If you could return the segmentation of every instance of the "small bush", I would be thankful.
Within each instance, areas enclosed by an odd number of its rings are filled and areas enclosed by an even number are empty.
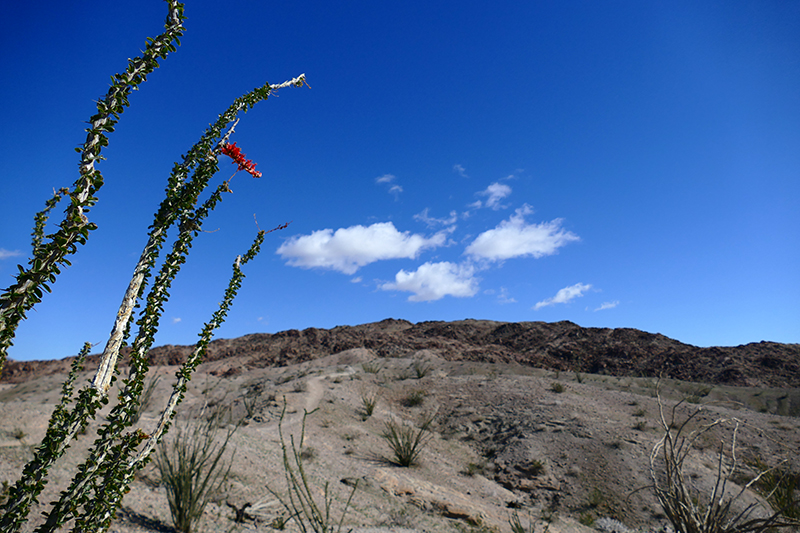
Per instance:
[[[23,440],[27,435],[21,428],[15,428],[12,433],[12,435],[15,439],[19,440]]]
[[[633,413],[634,418],[635,417],[644,417],[647,415],[647,411],[645,409],[641,408],[637,410]]]
[[[598,488],[594,488],[588,496],[587,501],[587,506],[593,509],[598,507],[602,504],[604,500],[604,496],[602,490],[601,492]]]
[[[316,450],[312,447],[302,447],[300,454],[300,458],[304,461],[309,461],[307,462],[313,461],[316,457]]]
[[[412,392],[407,396],[403,399],[401,403],[406,407],[416,407],[422,405],[424,402],[426,395],[425,391],[421,390],[416,390]]]
[[[386,460],[392,463],[402,467],[409,467],[417,464],[420,455],[429,437],[429,429],[433,421],[432,417],[425,419],[416,427],[393,420],[386,422],[384,431],[381,436],[385,439],[393,453],[393,457]]]
[[[432,366],[428,363],[422,360],[417,360],[412,364],[412,368],[417,379],[421,379],[428,375],[432,370]]]
[[[230,439],[237,426],[227,432],[221,443],[217,442],[222,413],[219,409],[208,420],[178,428],[175,436],[169,443],[165,442],[161,443],[155,456],[155,462],[161,476],[161,480],[166,489],[170,511],[175,529],[182,533],[191,533],[200,519],[206,506],[211,499],[222,487],[227,479],[231,464],[225,464],[223,456]]]
[[[642,431],[642,432],[646,431],[647,425],[645,421],[644,420],[640,420],[631,428],[637,431]]]
[[[361,400],[362,404],[360,412],[361,418],[362,420],[366,420],[372,415],[377,404],[378,398],[378,393],[371,393],[363,392],[361,395]]]
[[[545,463],[541,460],[535,459],[525,466],[525,471],[531,476],[535,477],[540,475],[544,473],[545,469]]]
[[[587,512],[580,515],[578,520],[580,524],[589,527],[593,527],[595,521],[595,517],[591,512]]]
[[[472,462],[468,463],[464,469],[460,473],[465,476],[472,477],[476,475],[485,475],[487,471],[487,467],[486,462],[482,461],[477,463]]]
[[[368,362],[362,363],[362,370],[366,373],[375,374],[379,373],[383,366],[377,361]]]
[[[509,520],[509,524],[513,533],[535,533],[534,523],[532,519],[531,520],[529,516],[529,529],[525,529],[521,522],[519,515],[516,509]]]
[[[554,382],[551,386],[551,390],[556,393],[563,393],[565,390],[565,386],[562,384],[558,382]]]

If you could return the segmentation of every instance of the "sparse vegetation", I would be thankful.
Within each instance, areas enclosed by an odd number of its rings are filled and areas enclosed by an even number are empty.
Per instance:
[[[484,460],[476,463],[474,462],[469,462],[464,469],[462,469],[460,473],[463,475],[470,477],[477,475],[487,475],[487,464]]]
[[[424,402],[426,396],[426,392],[422,390],[414,390],[405,397],[401,402],[405,407],[416,407],[421,406]]]
[[[786,516],[778,511],[753,513],[761,507],[756,502],[745,506],[740,500],[745,491],[760,481],[769,471],[762,471],[733,495],[727,494],[729,484],[739,465],[736,453],[736,439],[740,425],[738,420],[717,419],[695,430],[689,430],[689,424],[702,410],[696,410],[681,423],[676,423],[676,410],[682,402],[673,407],[670,422],[666,420],[663,403],[658,394],[661,427],[665,433],[653,448],[650,455],[650,473],[655,494],[665,514],[677,532],[684,533],[759,533],[781,528],[800,528],[800,521]],[[732,437],[726,454],[724,441],[720,445],[716,467],[716,477],[711,494],[704,494],[693,490],[685,478],[684,465],[695,442],[712,429],[727,422],[733,423]]]
[[[175,529],[182,533],[192,533],[198,523],[206,506],[225,484],[232,463],[224,461],[223,457],[230,439],[238,425],[228,430],[220,442],[218,436],[223,414],[223,410],[216,410],[208,419],[178,426],[177,432],[170,442],[161,442],[155,457],[155,462],[161,477],[161,482],[166,489],[170,511]]]
[[[509,520],[509,524],[513,533],[535,533],[535,529],[533,520],[529,517],[528,521],[529,525],[528,530],[523,526],[517,510],[515,509],[511,516]]]
[[[382,364],[379,361],[375,360],[368,362],[362,363],[362,369],[365,373],[374,374],[379,373],[382,368]]]
[[[375,392],[370,393],[365,391],[361,393],[361,406],[360,413],[361,419],[365,421],[373,414],[378,402],[378,394]]]
[[[394,420],[387,421],[383,432],[381,436],[385,439],[393,454],[392,458],[387,458],[387,461],[398,466],[405,467],[410,467],[418,463],[419,457],[429,437],[429,429],[434,420],[433,417],[424,417],[420,424],[416,427],[405,423],[398,422]]]
[[[20,428],[18,427],[13,430],[12,434],[13,438],[14,438],[18,440],[22,440],[28,435]]]
[[[427,376],[431,371],[433,367],[427,362],[423,360],[417,360],[412,363],[412,368],[417,379],[421,379]]]
[[[551,391],[559,394],[564,392],[565,391],[565,387],[562,383],[558,382],[553,382],[551,385]]]
[[[315,459],[317,455],[316,450],[312,447],[302,447],[300,453],[300,458],[304,461],[309,462]]]
[[[285,400],[278,427],[282,453],[284,474],[287,487],[285,496],[280,494],[268,486],[269,492],[278,499],[288,514],[288,520],[293,520],[302,533],[339,533],[353,496],[357,488],[358,482],[356,482],[342,511],[340,519],[337,523],[332,514],[333,497],[329,493],[329,485],[326,481],[322,492],[323,500],[319,505],[316,501],[318,490],[311,485],[304,467],[302,454],[298,449],[292,435],[288,446],[283,433],[283,423],[286,412],[286,405]],[[304,442],[306,420],[314,411],[304,412],[300,438],[300,442]],[[281,525],[285,528],[286,520]]]

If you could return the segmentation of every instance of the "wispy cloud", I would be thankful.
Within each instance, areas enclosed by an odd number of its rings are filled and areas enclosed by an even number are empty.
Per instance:
[[[470,177],[466,174],[466,172],[465,168],[461,165],[459,164],[455,164],[452,169],[462,177],[466,178]]]
[[[396,177],[391,174],[385,174],[385,175],[375,178],[375,183],[380,184],[389,185],[388,192],[394,196],[396,200],[400,197],[399,196],[403,191],[403,187],[395,183]]]
[[[508,291],[506,287],[501,287],[499,292],[497,298],[498,303],[503,304],[515,303],[518,301],[512,297],[510,297]]]
[[[526,204],[521,208],[517,209],[509,219],[502,222],[495,228],[482,233],[466,248],[465,253],[474,257],[494,261],[504,260],[515,257],[530,256],[537,258],[549,255],[555,254],[559,248],[571,242],[579,240],[578,236],[561,228],[562,219],[536,224],[529,224],[525,223],[525,217],[534,211]]]
[[[618,300],[614,300],[616,301],[605,302],[601,304],[598,308],[594,309],[594,311],[598,311],[610,309],[614,308],[618,306],[620,302]]]
[[[480,196],[486,196],[489,198],[484,202],[479,200],[472,204],[470,204],[470,207],[479,208],[483,206],[496,210],[505,209],[503,208],[509,207],[500,203],[500,202],[511,194],[512,190],[510,186],[496,182],[488,186],[487,189],[476,194]]]
[[[2,248],[0,248],[0,260],[4,260],[9,258],[22,256],[23,254],[21,251],[17,250],[9,250]]]
[[[315,231],[308,235],[294,236],[281,245],[276,251],[289,265],[305,268],[321,268],[335,270],[349,275],[354,273],[361,267],[377,261],[400,258],[416,258],[422,250],[443,246],[446,241],[446,232],[440,232],[430,237],[398,231],[390,221],[366,226],[357,225],[336,230],[326,229]]]
[[[429,208],[425,208],[422,212],[413,216],[414,220],[425,223],[428,227],[447,226],[452,226],[457,222],[458,218],[456,211],[450,211],[448,218],[437,218],[429,216]]]
[[[470,297],[477,293],[478,287],[478,280],[474,277],[475,271],[473,266],[466,264],[456,264],[448,262],[441,262],[435,263],[427,262],[411,273],[401,269],[396,275],[394,282],[382,284],[379,288],[383,290],[403,291],[413,293],[407,300],[416,302],[423,301],[436,301],[446,296],[463,297]]]
[[[173,317],[172,319],[172,323],[175,324],[179,323],[183,320],[179,317]]]
[[[558,304],[567,303],[575,298],[583,296],[583,293],[593,287],[589,284],[577,283],[577,284],[560,289],[554,297],[536,303],[533,309],[537,310],[543,307]]]

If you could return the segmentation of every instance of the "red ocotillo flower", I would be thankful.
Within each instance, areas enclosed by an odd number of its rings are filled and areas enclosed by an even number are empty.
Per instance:
[[[230,157],[233,159],[233,163],[238,165],[238,170],[244,170],[254,177],[259,178],[263,175],[261,172],[255,170],[256,164],[251,161],[246,159],[244,155],[234,142],[233,144],[222,145],[221,153]]]

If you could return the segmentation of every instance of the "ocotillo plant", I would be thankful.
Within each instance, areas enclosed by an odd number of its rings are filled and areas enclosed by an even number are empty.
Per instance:
[[[109,401],[108,392],[116,378],[119,354],[131,335],[134,308],[141,307],[131,348],[129,376],[122,381],[117,402],[99,429],[93,446],[69,485],[45,515],[45,521],[35,530],[40,533],[54,531],[72,520],[73,531],[106,531],[136,471],[144,466],[169,425],[211,337],[224,320],[244,277],[240,267],[257,255],[266,232],[260,230],[250,250],[235,259],[232,276],[219,308],[204,327],[192,354],[177,373],[173,391],[155,428],[147,432],[133,426],[148,370],[147,353],[152,346],[169,289],[205,219],[229,189],[228,180],[218,185],[209,198],[197,206],[198,199],[218,169],[218,155],[230,156],[239,169],[259,178],[254,162],[247,160],[236,145],[229,143],[240,111],[248,110],[282,87],[302,86],[306,78],[302,75],[278,85],[265,84],[236,99],[171,170],[164,198],[149,229],[148,240],[135,267],[92,382],[75,393],[75,381],[92,346],[84,345],[63,387],[61,400],[54,410],[45,437],[26,466],[19,481],[11,488],[4,508],[0,510],[0,533],[19,531],[46,484],[48,470],[63,455],[74,437]],[[173,0],[167,0],[168,10],[164,33],[153,39],[148,38],[143,55],[129,61],[126,72],[112,76],[112,87],[97,105],[98,112],[89,121],[87,141],[76,150],[81,154],[80,176],[71,189],[60,189],[35,218],[32,255],[27,268],[21,267],[15,283],[0,295],[0,373],[16,329],[28,310],[41,301],[42,295],[80,244],[84,244],[96,226],[86,215],[98,200],[96,195],[104,180],[96,165],[109,134],[129,103],[128,97],[170,52],[176,51],[183,31],[184,5]],[[64,218],[54,233],[44,236],[49,213],[64,196],[70,199]],[[151,285],[150,279],[167,237],[167,229],[177,225],[178,232]]]

